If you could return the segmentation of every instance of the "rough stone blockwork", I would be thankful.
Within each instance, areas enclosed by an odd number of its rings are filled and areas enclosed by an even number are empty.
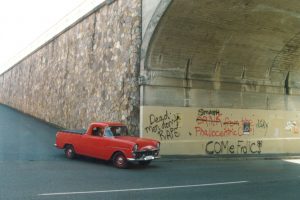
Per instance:
[[[80,128],[87,127],[90,122],[97,121],[122,121],[128,124],[134,132],[138,130],[139,116],[139,93],[137,80],[139,72],[139,51],[141,43],[141,0],[118,0],[102,7],[27,57],[0,76],[0,103],[8,105],[43,120],[68,128]]]

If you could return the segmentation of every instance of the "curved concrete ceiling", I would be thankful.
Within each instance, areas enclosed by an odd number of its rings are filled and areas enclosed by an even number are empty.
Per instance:
[[[247,83],[267,86],[296,88],[300,87],[300,1],[296,0],[229,0],[225,1],[221,0],[191,0],[187,1],[179,0],[174,0],[171,4],[160,21],[151,40],[147,54],[145,64],[145,69],[166,72],[171,76],[185,78],[188,72],[188,77],[193,80],[208,80],[222,82]]]

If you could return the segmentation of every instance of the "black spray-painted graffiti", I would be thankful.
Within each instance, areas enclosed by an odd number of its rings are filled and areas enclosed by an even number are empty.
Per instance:
[[[207,142],[205,149],[206,153],[209,154],[260,154],[261,152],[262,144],[263,144],[262,140],[254,141],[256,142],[250,141],[238,140],[237,142],[223,141],[211,141]]]
[[[166,110],[165,114],[161,115],[150,114],[149,117],[149,123],[150,125],[145,128],[146,133],[158,134],[161,140],[172,140],[172,139],[180,137],[180,133],[178,131],[179,125],[181,120],[179,114],[169,112]]]
[[[269,126],[267,122],[263,119],[261,119],[257,120],[257,122],[256,127],[259,128],[268,129],[268,125]]]
[[[266,133],[267,135],[269,125],[267,121],[266,123],[266,120],[262,119],[258,119],[256,124],[256,128],[264,130],[266,136]]]
[[[199,109],[198,112],[198,116],[211,115],[216,116],[220,115],[220,111],[218,110],[209,110]]]

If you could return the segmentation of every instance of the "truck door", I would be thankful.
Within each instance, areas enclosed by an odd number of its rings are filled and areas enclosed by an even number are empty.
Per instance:
[[[92,132],[91,134],[87,134],[83,135],[82,140],[84,147],[85,147],[83,151],[84,151],[83,154],[91,157],[98,158],[103,158],[103,152],[104,148],[103,141],[103,128],[99,127],[93,127]]]

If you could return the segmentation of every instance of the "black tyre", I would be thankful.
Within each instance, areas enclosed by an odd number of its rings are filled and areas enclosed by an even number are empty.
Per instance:
[[[139,161],[139,164],[143,166],[148,166],[151,162],[153,160],[149,160],[147,161]]]
[[[65,148],[65,154],[68,159],[74,159],[76,157],[76,153],[73,146],[71,145],[67,145]]]
[[[127,168],[128,166],[128,162],[126,157],[125,157],[123,153],[119,152],[117,152],[113,157],[112,162],[113,160],[113,165],[118,168],[123,169]]]

